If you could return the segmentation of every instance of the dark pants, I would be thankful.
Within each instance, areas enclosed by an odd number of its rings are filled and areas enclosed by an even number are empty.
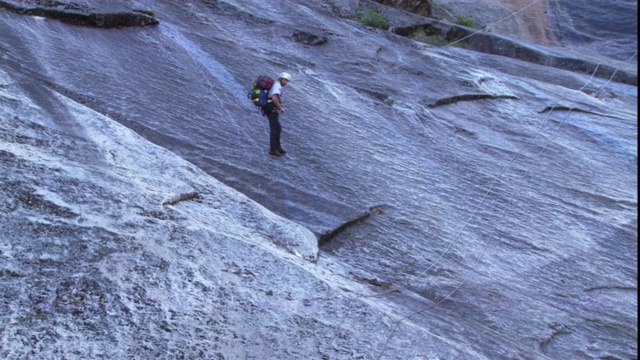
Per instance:
[[[281,131],[282,127],[279,121],[279,114],[275,105],[270,103],[264,108],[263,112],[267,117],[269,121],[270,135],[270,151],[276,151],[281,149],[280,138]]]

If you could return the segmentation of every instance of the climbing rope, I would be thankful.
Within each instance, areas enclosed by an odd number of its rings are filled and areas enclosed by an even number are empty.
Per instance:
[[[469,38],[489,29],[498,24],[518,14],[528,8],[532,6],[541,1],[542,0],[534,0],[534,1],[518,10],[505,17],[498,20],[486,26],[481,29],[477,30],[466,36],[447,44],[445,47],[461,42]]]

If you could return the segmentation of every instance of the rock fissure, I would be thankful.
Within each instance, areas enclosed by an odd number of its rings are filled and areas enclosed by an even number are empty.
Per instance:
[[[552,328],[552,333],[541,341],[539,343],[540,348],[544,352],[548,345],[555,340],[558,336],[571,334],[570,329],[565,325],[557,323],[553,323],[548,325],[551,330]]]
[[[458,95],[440,99],[428,106],[432,108],[440,106],[453,104],[459,102],[466,101],[470,101],[490,99],[518,99],[518,97],[510,95],[502,95],[480,94],[464,94],[462,95]]]
[[[583,291],[587,292],[598,291],[611,290],[618,291],[616,290],[625,291],[638,291],[637,287],[628,286],[612,285],[606,285],[602,286],[599,286],[587,288]]]
[[[373,214],[383,214],[382,206],[373,206],[369,208],[369,209],[353,219],[347,221],[341,224],[335,228],[326,232],[325,232],[318,236],[318,246],[323,246],[329,242],[339,234],[345,230],[350,227],[361,223]]]

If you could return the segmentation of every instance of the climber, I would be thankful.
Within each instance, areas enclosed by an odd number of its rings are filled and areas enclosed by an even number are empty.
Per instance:
[[[263,109],[263,115],[267,116],[269,121],[270,135],[270,148],[269,155],[282,156],[287,152],[282,149],[280,142],[281,129],[282,129],[279,119],[279,114],[284,113],[285,109],[282,103],[282,95],[283,87],[286,86],[291,79],[291,74],[284,72],[282,72],[269,90],[268,96],[271,100]]]

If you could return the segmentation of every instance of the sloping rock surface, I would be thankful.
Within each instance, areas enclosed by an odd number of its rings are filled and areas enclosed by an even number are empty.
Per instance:
[[[88,0],[74,3],[97,9],[149,9],[159,21],[158,26],[103,29],[71,25],[57,20],[0,10],[0,341],[1,359],[41,358],[371,359],[631,359],[637,357],[637,87],[607,78],[452,46],[436,47],[362,24],[347,15],[379,3],[343,0],[310,2],[301,0],[129,1],[120,3]],[[282,116],[284,157],[268,156],[268,123],[246,97],[249,85],[259,74],[274,76],[284,70],[294,75],[283,95],[286,111]],[[636,59],[624,62],[615,55],[628,52],[628,36],[608,44],[620,44],[602,65],[637,73]],[[421,26],[426,18],[383,7],[393,25]],[[581,60],[595,61],[592,53],[585,53]]]

